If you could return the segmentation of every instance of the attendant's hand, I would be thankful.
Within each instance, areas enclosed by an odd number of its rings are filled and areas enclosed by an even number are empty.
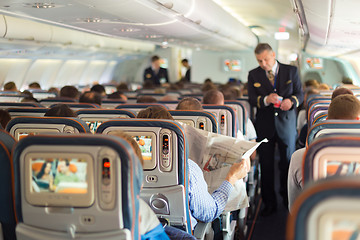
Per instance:
[[[266,103],[268,104],[273,103],[271,104],[276,104],[278,101],[278,94],[274,93],[272,93],[268,95],[266,99]]]
[[[290,99],[286,98],[288,99],[283,99],[280,105],[280,109],[284,111],[287,111],[292,107],[293,103]]]
[[[243,159],[240,163],[234,163],[229,170],[229,171],[226,177],[226,180],[232,184],[233,185],[234,185],[236,181],[245,177],[249,171],[250,169],[250,160],[248,157],[247,159]]]

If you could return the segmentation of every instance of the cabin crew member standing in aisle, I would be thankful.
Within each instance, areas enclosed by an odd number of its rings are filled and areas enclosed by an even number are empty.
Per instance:
[[[252,106],[257,108],[255,127],[257,132],[258,140],[267,138],[270,142],[261,145],[258,149],[261,169],[261,187],[262,197],[265,207],[261,213],[264,217],[270,215],[276,211],[277,207],[277,203],[274,185],[274,162],[275,144],[277,143],[280,155],[279,169],[280,173],[280,192],[284,204],[287,208],[287,179],[289,162],[295,149],[296,131],[296,109],[303,100],[303,93],[300,79],[296,67],[280,63],[275,58],[275,53],[269,44],[265,43],[260,43],[255,49],[255,56],[260,66],[250,71],[248,77],[248,89],[249,101]]]
[[[151,67],[145,69],[144,74],[144,81],[150,81],[156,86],[160,85],[162,83],[169,82],[167,69],[160,67],[160,58],[156,55],[151,58]]]

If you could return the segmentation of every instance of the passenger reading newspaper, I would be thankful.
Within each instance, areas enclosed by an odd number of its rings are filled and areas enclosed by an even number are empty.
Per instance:
[[[210,193],[215,190],[223,183],[232,164],[242,161],[242,159],[248,159],[260,144],[268,141],[265,139],[260,142],[253,142],[218,134],[212,133],[183,124],[189,144],[189,158],[194,160],[200,167],[203,171],[205,180],[208,185],[208,190]],[[245,184],[241,178],[235,183],[234,188],[230,195],[227,203],[225,207],[225,211],[232,211],[243,208],[248,206],[248,201]]]

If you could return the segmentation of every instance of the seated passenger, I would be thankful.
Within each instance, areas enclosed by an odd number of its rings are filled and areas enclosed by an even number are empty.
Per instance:
[[[192,160],[188,158],[189,176],[189,205],[192,217],[192,226],[194,227],[197,221],[207,222],[211,222],[218,217],[223,212],[229,196],[234,187],[235,182],[245,177],[249,171],[250,165],[249,159],[244,160],[239,163],[234,163],[227,174],[226,179],[217,190],[215,190],[211,195],[208,191],[208,186],[205,181],[203,173],[200,167]],[[164,107],[153,106],[140,111],[137,116],[137,118],[173,119],[170,113]]]
[[[106,91],[104,86],[99,84],[96,84],[92,86],[90,90],[90,91],[99,93],[101,96],[106,96]]]
[[[183,98],[178,104],[176,108],[176,110],[203,110],[203,108],[199,100],[195,98],[191,97],[185,97],[187,98]]]
[[[52,107],[46,112],[44,116],[61,117],[77,117],[77,114],[65,104],[58,104]]]
[[[157,103],[157,101],[154,97],[150,96],[148,96],[144,95],[146,96],[141,96],[137,97],[137,99],[136,103]]]
[[[328,119],[360,120],[360,102],[355,96],[348,94],[344,94],[337,96],[332,100],[328,110]],[[291,209],[292,205],[296,199],[301,193],[303,188],[302,169],[302,162],[303,158],[306,148],[301,148],[294,152],[291,158],[288,174],[288,192],[289,210]]]
[[[5,129],[7,124],[11,119],[11,117],[9,113],[6,109],[0,109],[0,123],[2,128]]]
[[[139,201],[140,224],[139,228],[141,236],[141,240],[162,239],[169,239],[165,233],[164,229],[162,225],[159,221],[156,215],[145,201],[140,198]],[[114,132],[111,134],[120,137],[128,141],[132,146],[135,153],[140,161],[142,166],[144,165],[142,154],[140,149],[136,141],[131,137],[127,134],[119,130]]]
[[[79,101],[81,103],[92,103],[96,104],[101,105],[102,101],[102,97],[98,92],[88,91],[87,91],[80,96]]]
[[[8,82],[3,86],[3,90],[5,91],[9,91],[14,92],[18,91],[18,90],[15,83],[13,82]]]
[[[37,82],[33,82],[28,85],[28,89],[34,89],[41,90],[41,87],[39,83]]]
[[[72,99],[77,101],[79,98],[79,92],[77,88],[73,86],[68,85],[63,87],[62,87],[60,91],[60,98],[65,98]]]

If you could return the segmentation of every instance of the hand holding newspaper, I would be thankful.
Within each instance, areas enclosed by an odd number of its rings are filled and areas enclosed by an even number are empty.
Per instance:
[[[208,185],[208,189],[210,193],[216,190],[225,180],[228,172],[232,164],[236,162],[240,162],[244,159],[249,158],[261,143],[267,142],[267,138],[258,143],[244,140],[239,138],[235,138],[219,134],[212,133],[183,124],[189,144],[189,158],[198,164],[203,171],[205,180]],[[242,179],[239,179],[234,185],[234,189],[230,195],[224,211],[233,211],[248,206],[248,201],[245,186]]]

